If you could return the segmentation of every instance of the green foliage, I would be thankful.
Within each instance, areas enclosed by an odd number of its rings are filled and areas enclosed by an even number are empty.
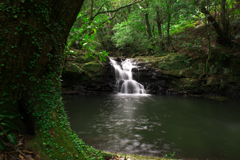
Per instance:
[[[4,137],[8,139],[10,143],[12,143],[16,145],[17,144],[16,139],[16,135],[13,133],[11,132],[14,130],[19,130],[19,128],[15,125],[7,120],[10,119],[17,117],[18,116],[15,113],[11,112],[2,111],[4,112],[0,112],[0,136],[4,138]],[[0,150],[4,150],[5,146],[3,141],[1,137],[0,142]]]
[[[175,152],[171,153],[166,153],[164,157],[162,158],[169,159],[177,159],[175,158],[174,158]]]
[[[128,20],[130,21],[126,21],[119,24],[116,24],[113,29],[115,32],[114,37],[113,35],[112,40],[116,43],[116,47],[121,48],[119,49],[124,49],[127,47],[134,49],[134,51],[140,51],[144,50],[149,47],[148,43],[149,43],[146,36],[145,37],[143,32],[140,31],[144,28],[144,26],[140,27],[140,25],[134,20],[132,21]]]
[[[78,49],[81,49],[86,52],[86,58],[90,56],[96,59],[99,58],[100,61],[105,61],[107,56],[108,56],[108,51],[107,53],[104,49],[102,52],[98,52],[96,48],[96,44],[94,43],[96,38],[97,30],[98,29],[102,27],[102,21],[97,18],[96,17],[94,21],[89,20],[89,18],[84,18],[80,12],[77,19],[77,20],[71,29],[71,31],[69,35],[67,44],[65,49],[64,56],[66,58],[70,57],[71,55],[75,55],[77,54],[71,51],[71,46],[75,45],[74,47]],[[83,22],[80,24],[78,23]]]

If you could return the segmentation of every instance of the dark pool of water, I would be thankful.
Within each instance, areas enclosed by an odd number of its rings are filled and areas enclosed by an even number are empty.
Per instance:
[[[195,158],[199,159],[236,160],[240,160],[240,107],[239,102],[218,102],[211,100],[199,98],[186,98],[175,96],[128,96],[109,95],[107,96],[64,96],[66,110],[69,117],[71,126],[85,143],[98,149],[107,151],[154,156],[158,156],[162,157],[165,153],[176,152],[175,158]]]

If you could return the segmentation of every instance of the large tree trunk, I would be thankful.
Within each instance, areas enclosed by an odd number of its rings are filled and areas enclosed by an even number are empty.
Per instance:
[[[47,144],[43,147],[54,149],[54,143],[57,143],[56,139],[60,139],[60,134],[68,135],[66,137],[70,141],[69,136],[74,135],[70,129],[68,124],[61,100],[61,87],[60,80],[64,47],[70,30],[79,12],[84,0],[74,1],[76,0],[50,0],[46,1],[40,0],[23,0],[19,1],[7,0],[0,0],[0,74],[0,100],[4,100],[6,105],[14,104],[19,100],[19,110],[23,115],[30,132],[35,133],[36,131],[38,136],[42,136],[41,141],[35,143]],[[67,152],[63,157],[70,156]],[[62,139],[63,145],[65,145],[65,140]],[[72,143],[77,145],[76,140]],[[55,159],[54,156],[49,159]],[[58,129],[59,127],[64,129]]]
[[[0,36],[1,34],[0,43],[1,44],[0,51],[1,55],[0,56],[0,96],[7,92],[7,95],[2,98],[11,100],[18,99],[24,92],[29,90],[36,85],[36,81],[31,80],[30,77],[37,79],[41,79],[45,75],[46,77],[50,71],[59,71],[61,64],[61,60],[65,44],[70,30],[78,14],[83,3],[83,0],[78,1],[70,0],[48,0],[48,3],[42,0],[36,2],[24,1],[16,1],[18,2],[0,0],[0,4],[4,7],[0,13]],[[10,10],[6,8],[11,7]]]

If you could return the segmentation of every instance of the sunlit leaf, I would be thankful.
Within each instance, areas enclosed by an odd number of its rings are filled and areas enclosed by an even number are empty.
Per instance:
[[[1,122],[2,125],[10,127],[10,128],[19,130],[19,128],[15,125],[10,122],[5,120],[6,121]]]

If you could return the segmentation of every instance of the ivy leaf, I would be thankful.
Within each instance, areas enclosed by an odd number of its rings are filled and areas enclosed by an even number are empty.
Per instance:
[[[4,120],[1,124],[9,127],[15,129],[19,130],[19,128],[15,125],[11,123],[10,122],[5,120],[5,122]]]
[[[16,139],[16,138],[15,134],[11,133],[10,134],[9,133],[7,137],[11,143],[16,144],[17,144]]]
[[[4,150],[5,146],[1,140],[0,141],[0,150]]]
[[[15,117],[17,117],[17,115],[15,113],[11,112],[0,112],[0,118],[2,118],[6,117],[11,119]]]

